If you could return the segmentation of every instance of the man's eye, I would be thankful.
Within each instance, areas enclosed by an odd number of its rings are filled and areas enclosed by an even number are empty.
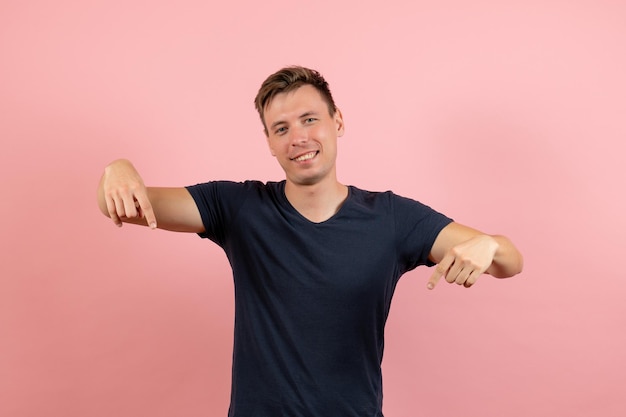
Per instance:
[[[285,127],[281,127],[277,129],[276,128],[275,134],[281,134],[285,132],[286,132],[287,129]]]
[[[311,123],[315,121],[316,121],[316,119],[312,117],[308,118],[305,121],[305,123]]]

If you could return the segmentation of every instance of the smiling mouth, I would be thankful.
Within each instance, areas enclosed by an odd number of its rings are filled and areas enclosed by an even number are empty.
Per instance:
[[[291,158],[292,161],[295,161],[300,162],[309,160],[315,157],[318,153],[318,151],[313,151],[299,156],[295,158]]]

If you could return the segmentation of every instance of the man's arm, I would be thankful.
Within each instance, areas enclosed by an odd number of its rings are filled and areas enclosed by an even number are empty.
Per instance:
[[[523,258],[521,254],[507,237],[495,235],[488,235],[466,226],[456,223],[451,223],[440,232],[431,249],[430,260],[438,264],[428,283],[428,288],[432,290],[443,275],[448,283],[455,283],[468,287],[472,286],[483,273],[487,273],[495,277],[502,278],[510,277],[522,271],[523,265]]]
[[[130,161],[122,159],[113,162],[106,167],[98,188],[98,205],[103,214],[111,218],[116,225],[120,226],[124,223],[130,223],[173,231],[200,233],[205,231],[200,214],[194,200],[185,188],[146,187],[142,179]]]

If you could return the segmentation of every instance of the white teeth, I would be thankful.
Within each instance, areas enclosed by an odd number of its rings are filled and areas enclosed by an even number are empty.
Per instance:
[[[316,152],[314,151],[296,158],[293,159],[296,161],[303,161],[311,159],[316,155]]]

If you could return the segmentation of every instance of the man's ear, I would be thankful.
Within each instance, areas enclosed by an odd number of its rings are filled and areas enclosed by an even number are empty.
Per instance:
[[[334,117],[337,129],[337,136],[339,137],[343,136],[345,130],[343,118],[342,114],[339,108],[337,108]]]

